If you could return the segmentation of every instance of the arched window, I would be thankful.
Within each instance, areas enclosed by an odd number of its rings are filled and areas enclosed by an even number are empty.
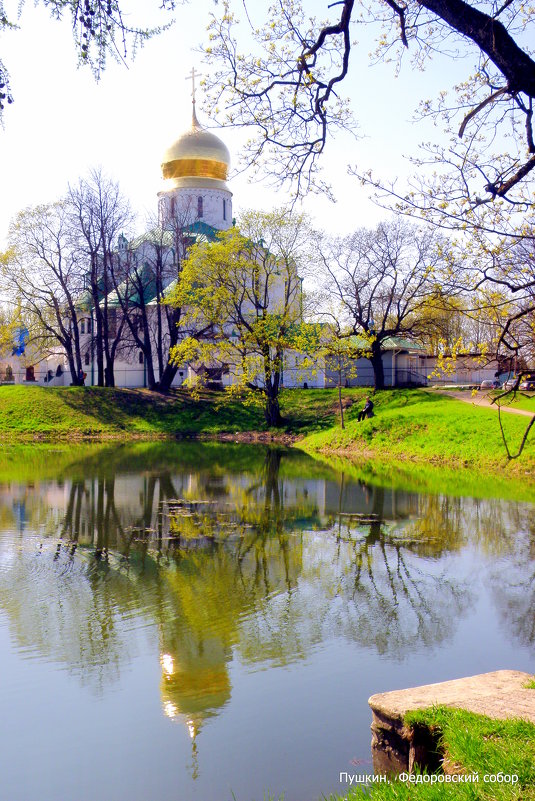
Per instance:
[[[87,322],[87,327],[86,329],[88,334],[91,333],[92,327],[91,318],[88,318],[86,322]]]
[[[170,201],[170,214],[173,218],[176,214],[176,201],[175,197],[172,197]]]
[[[223,199],[223,220],[227,221],[226,220],[227,218],[227,203],[226,199]]]
[[[82,320],[80,326],[80,333],[83,334],[85,333],[85,322],[86,321]]]
[[[84,360],[84,364],[87,366],[89,366],[90,362],[90,355],[88,351],[85,354]]]
[[[144,362],[144,356],[142,351],[139,351],[139,364],[143,364]]]
[[[198,196],[197,201],[197,215],[198,219],[203,217],[203,200],[202,196]]]

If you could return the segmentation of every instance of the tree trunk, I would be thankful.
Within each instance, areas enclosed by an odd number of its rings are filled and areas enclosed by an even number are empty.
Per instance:
[[[152,354],[152,350],[144,351],[146,381],[148,389],[152,391],[158,389],[154,371],[154,367]]]
[[[105,387],[115,387],[114,370],[113,361],[107,360],[104,372],[105,378]]]
[[[170,388],[178,370],[178,366],[174,365],[168,362],[161,375],[160,379],[155,388],[158,391],[164,393],[168,392]]]
[[[339,366],[339,375],[338,394],[339,404],[341,423],[341,428],[343,429],[345,428],[344,417],[343,407],[342,400],[342,391],[341,393],[342,385],[342,370]]]
[[[377,340],[372,343],[372,350],[370,360],[374,373],[374,384],[375,390],[384,389],[385,384],[381,345]]]
[[[267,395],[266,398],[266,404],[264,412],[266,421],[269,427],[280,427],[282,424],[282,418],[280,412],[278,397]]]
[[[72,345],[68,339],[67,341],[62,341],[71,376],[71,385],[76,386],[83,385],[83,380],[80,379],[80,364],[77,364],[75,355],[72,348]]]
[[[179,340],[179,324],[181,317],[181,309],[172,309],[166,306],[165,313],[169,338],[169,342],[167,347],[165,356],[167,360],[164,368],[160,370],[160,377],[157,385],[156,390],[163,393],[167,393],[171,387],[173,381],[179,369],[177,365],[172,364],[169,360],[169,355],[171,348],[175,346]],[[163,358],[163,350],[162,352],[162,360]]]
[[[98,298],[98,287],[95,285],[93,293],[93,300],[95,308],[95,326],[96,330],[95,335],[96,360],[97,364],[97,386],[104,386],[104,358],[103,335],[103,324],[102,313],[96,302],[95,304],[95,298]]]
[[[76,369],[75,362],[73,357],[72,352],[67,352],[67,359],[71,376],[71,381],[72,385],[77,386],[81,383]]]

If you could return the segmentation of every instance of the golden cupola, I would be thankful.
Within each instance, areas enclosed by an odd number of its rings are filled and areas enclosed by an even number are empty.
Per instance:
[[[166,184],[166,189],[183,188],[198,188],[217,189],[229,191],[226,182],[230,165],[230,155],[227,147],[216,135],[203,129],[197,119],[193,102],[192,128],[180,136],[165,152],[162,164],[162,174]]]

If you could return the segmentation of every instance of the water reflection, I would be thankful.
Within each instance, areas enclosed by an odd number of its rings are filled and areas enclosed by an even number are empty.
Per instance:
[[[506,628],[513,636],[515,640],[527,646],[535,646],[535,510],[531,509],[529,514],[517,518],[518,531],[512,559],[501,559],[494,571],[493,594]]]
[[[533,611],[535,604],[535,519],[532,506],[508,502],[425,495],[351,480],[300,455],[275,449],[248,449],[225,446],[144,446],[101,450],[58,466],[58,476],[0,485],[0,608],[22,655],[59,664],[100,694],[137,655],[143,635],[156,637],[159,651],[161,704],[164,715],[186,727],[192,743],[192,777],[198,777],[198,733],[230,704],[233,692],[230,667],[237,657],[252,671],[284,666],[309,658],[321,645],[340,637],[388,659],[400,661],[415,652],[428,653],[454,637],[460,623],[478,601],[473,569],[483,569],[486,556],[498,560],[494,598],[513,640],[532,644],[535,639]],[[458,559],[471,548],[481,555],[477,568],[460,569]]]

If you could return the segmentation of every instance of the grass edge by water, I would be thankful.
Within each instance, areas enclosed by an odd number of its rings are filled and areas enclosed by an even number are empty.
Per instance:
[[[529,801],[535,798],[535,724],[519,719],[498,720],[459,709],[442,707],[433,707],[407,713],[403,723],[409,728],[422,727],[430,731],[437,743],[443,766],[438,774],[461,775],[478,775],[478,782],[443,781],[429,782],[407,782],[395,781],[374,784],[367,796],[373,801],[438,801],[443,798],[465,801]],[[342,795],[330,796],[328,801],[362,801],[366,794],[362,787],[357,787]],[[500,774],[519,777],[516,782],[485,781],[484,777],[496,776]]]

